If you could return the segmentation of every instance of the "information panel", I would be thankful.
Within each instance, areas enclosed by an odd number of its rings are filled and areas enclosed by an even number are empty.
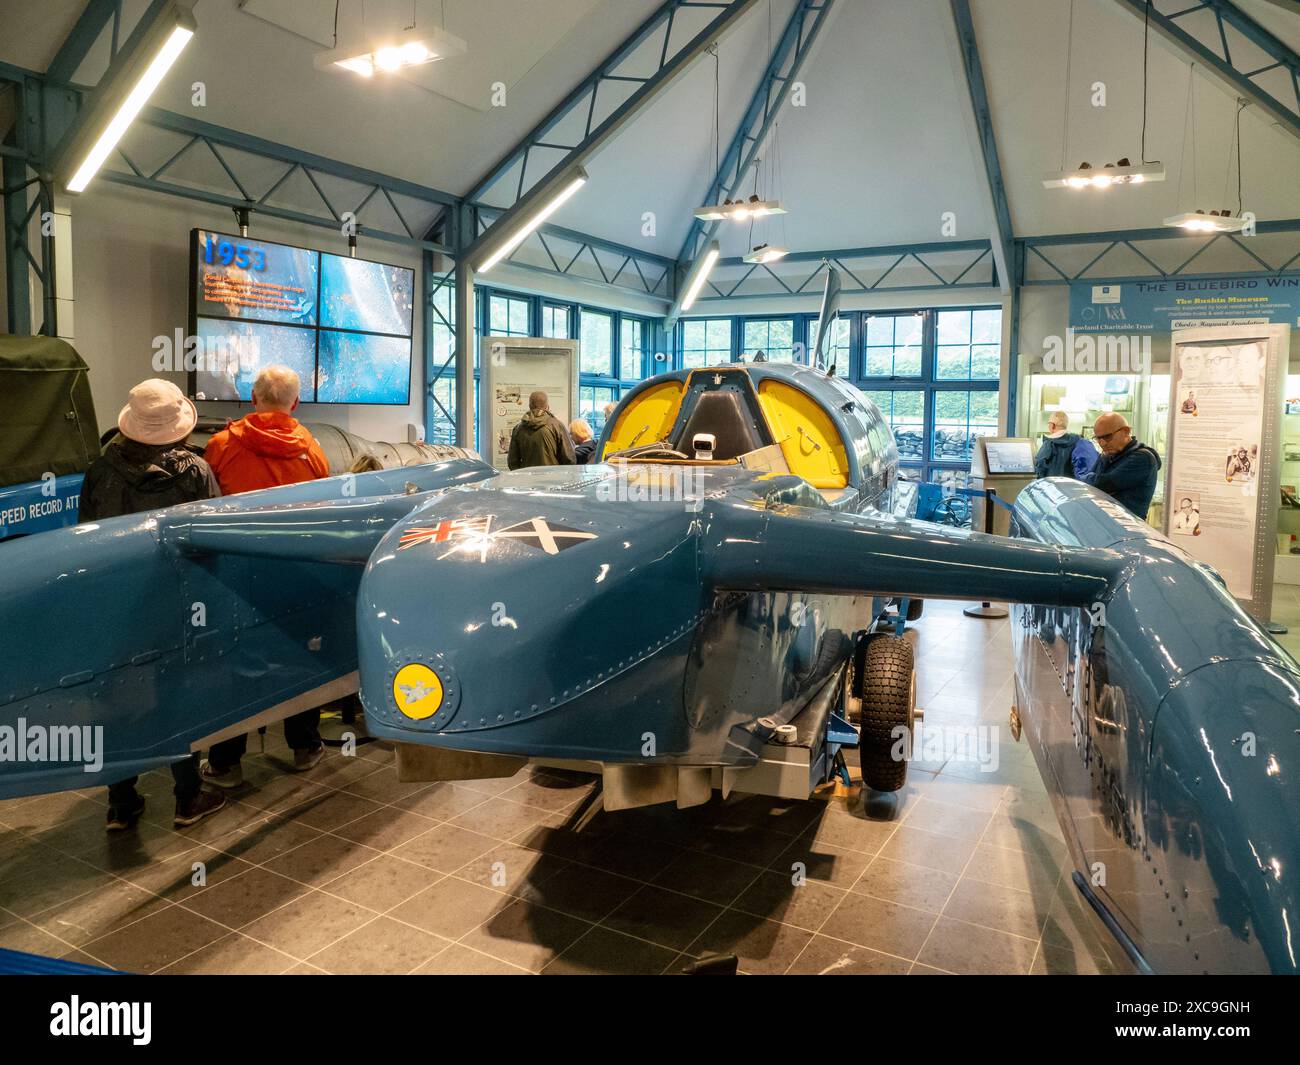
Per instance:
[[[481,384],[480,434],[485,457],[496,469],[507,469],[511,433],[528,410],[530,393],[540,390],[547,393],[550,410],[567,428],[577,409],[578,345],[577,340],[488,336],[483,339],[483,380]]]
[[[1287,327],[1282,326],[1216,327],[1179,330],[1173,334],[1168,469],[1166,473],[1165,533],[1194,557],[1213,566],[1224,579],[1231,593],[1260,619],[1266,621],[1270,603],[1279,457],[1278,450]]]

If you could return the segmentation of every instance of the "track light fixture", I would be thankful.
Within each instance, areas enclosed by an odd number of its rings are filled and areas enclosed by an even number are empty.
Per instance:
[[[1235,217],[1230,209],[1225,208],[1221,210],[1187,212],[1164,218],[1164,225],[1181,228],[1192,233],[1223,233],[1240,232],[1249,224],[1250,218],[1239,215]]]
[[[785,257],[788,253],[788,249],[778,246],[774,246],[767,243],[761,243],[753,247],[748,253],[743,256],[743,261],[752,264],[762,264],[777,261]]]
[[[756,193],[747,199],[725,200],[722,204],[697,208],[694,212],[694,217],[704,221],[716,221],[727,220],[742,222],[771,215],[786,214],[785,208],[776,200],[761,200]]]
[[[1074,170],[1052,172],[1044,176],[1043,185],[1047,188],[1107,188],[1113,185],[1136,184],[1165,180],[1166,175],[1164,165],[1156,160],[1134,166],[1126,156],[1115,162],[1096,169],[1088,162],[1084,161]]]

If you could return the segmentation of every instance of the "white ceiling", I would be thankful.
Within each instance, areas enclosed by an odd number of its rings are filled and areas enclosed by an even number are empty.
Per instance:
[[[1194,209],[1236,208],[1235,171],[1231,150],[1236,102],[1216,80],[1193,70],[1183,54],[1156,32],[1151,33],[1146,157],[1166,164],[1166,181],[1099,192],[1042,188],[1043,173],[1089,161],[1094,167],[1126,156],[1136,163],[1141,157],[1142,93],[1142,21],[1114,0],[1075,0],[1067,147],[1062,148],[1066,132],[1065,83],[1070,0],[976,0],[976,25],[1014,229],[1017,236],[1159,226],[1163,217]],[[1262,220],[1300,216],[1300,143],[1255,106],[1241,114],[1244,206]],[[1096,108],[1091,102],[1094,83],[1104,84],[1106,106]],[[1196,124],[1187,123],[1190,78],[1195,102]]]
[[[659,5],[656,0],[445,0],[447,29],[468,42],[467,55],[424,68],[409,78],[365,80],[312,68],[312,56],[332,41],[334,0],[198,0],[199,34],[154,101],[161,107],[461,195]],[[951,235],[940,230],[945,211],[955,214],[957,239],[990,236],[984,167],[973,149],[965,79],[955,63],[954,32],[948,0],[837,0],[835,12],[805,69],[806,107],[786,107],[779,126],[779,195],[791,213],[758,237],[805,250],[935,241]],[[1146,155],[1166,163],[1168,181],[1098,193],[1043,189],[1041,177],[1062,164],[1068,0],[973,0],[975,23],[1016,236],[1157,226],[1165,215],[1198,207],[1236,207],[1235,176],[1228,173],[1236,102],[1217,79],[1192,72],[1186,56],[1152,32]],[[554,219],[557,223],[674,258],[712,175],[713,59],[702,57],[592,161],[590,184]],[[1115,0],[1075,0],[1067,165],[1140,157],[1142,22]],[[1244,205],[1262,219],[1300,217],[1300,142],[1253,106],[1241,115]],[[0,0],[0,60],[43,71],[83,8],[85,0],[44,0],[35,19],[30,1]],[[769,6],[762,2],[720,45],[723,147],[729,140],[766,64]],[[1270,0],[1238,0],[1242,8],[1291,45],[1300,49],[1300,17]],[[409,21],[412,0],[366,0],[365,19]],[[126,146],[141,157],[165,158],[169,144],[137,129]],[[78,81],[95,82],[108,58],[103,42],[78,71]],[[415,0],[417,24],[443,21],[442,0]],[[676,40],[700,28],[717,11],[707,8],[679,19]],[[778,37],[795,0],[771,0],[772,33]],[[340,34],[361,16],[361,0],[341,0]],[[1196,102],[1195,151],[1185,134],[1189,77]],[[724,254],[740,254],[747,234],[737,226],[725,235]],[[495,81],[507,85],[507,107],[492,107],[484,98]],[[1106,107],[1089,102],[1094,82],[1106,84]],[[195,82],[206,85],[206,108],[190,105]],[[129,22],[148,0],[125,0]],[[654,233],[643,234],[646,213],[653,214]],[[616,86],[601,112],[621,99]]]

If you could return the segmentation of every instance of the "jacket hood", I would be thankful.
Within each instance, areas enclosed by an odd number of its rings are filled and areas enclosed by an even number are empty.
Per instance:
[[[1067,450],[1072,449],[1081,439],[1079,435],[1071,432],[1067,432],[1058,437],[1050,437],[1046,438],[1046,442],[1054,449]]]
[[[292,415],[276,412],[254,412],[229,425],[229,432],[249,450],[258,455],[275,458],[288,458],[300,456],[309,449],[312,439],[311,434]]]
[[[189,464],[182,459],[190,453],[186,452],[179,458],[170,454],[180,449],[178,445],[153,446],[130,440],[119,439],[107,447],[103,453],[104,458],[121,478],[133,488],[143,492],[165,492],[186,472]]]
[[[529,410],[521,420],[521,425],[526,429],[533,431],[539,429],[548,423],[553,417],[548,410],[543,410],[537,411]]]

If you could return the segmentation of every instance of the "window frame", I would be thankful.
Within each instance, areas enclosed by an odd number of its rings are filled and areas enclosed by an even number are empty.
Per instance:
[[[803,339],[807,331],[807,323],[798,321],[802,316],[792,313],[739,316],[733,338],[733,362],[742,354],[751,359],[753,354],[745,345],[745,328],[752,323],[765,323],[768,327],[769,339],[771,323],[788,321],[791,325],[791,364],[807,364],[807,350]],[[766,354],[768,347],[755,350],[763,350]]]
[[[933,456],[939,394],[955,392],[966,393],[983,392],[1000,393],[1001,379],[958,379],[937,377],[938,359],[937,327],[939,312],[993,310],[1005,313],[998,303],[941,307],[885,309],[849,312],[857,318],[851,330],[854,336],[851,382],[864,392],[878,391],[923,392],[922,460],[900,460],[900,469],[925,481],[936,482],[943,473],[969,473],[970,460],[939,459]],[[866,374],[868,320],[872,317],[915,315],[922,315],[921,372],[919,376],[870,376]],[[1002,428],[998,421],[992,435],[997,435]]]

